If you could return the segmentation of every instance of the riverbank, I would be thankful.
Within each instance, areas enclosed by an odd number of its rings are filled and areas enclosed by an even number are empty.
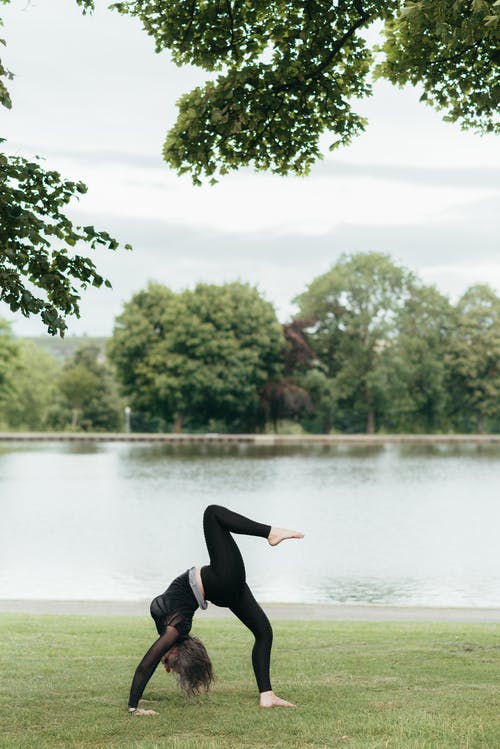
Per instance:
[[[381,622],[444,622],[467,623],[500,623],[500,608],[432,607],[392,606],[355,604],[307,604],[285,603],[262,603],[263,607],[271,620]],[[6,599],[0,601],[0,613],[12,613],[97,616],[134,617],[147,617],[149,613],[149,601],[36,600],[26,600]],[[230,611],[210,604],[207,610],[199,613],[198,619],[219,619],[234,618]]]
[[[219,433],[197,434],[175,433],[103,433],[65,432],[2,432],[0,436],[0,442],[108,442],[188,444],[197,443],[243,443],[268,446],[273,445],[303,446],[312,445],[374,445],[397,444],[417,445],[490,444],[500,444],[500,434],[352,434],[316,434],[298,435],[276,434],[225,434]]]

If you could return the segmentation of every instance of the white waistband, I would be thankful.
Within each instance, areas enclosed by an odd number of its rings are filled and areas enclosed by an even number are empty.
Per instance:
[[[188,576],[190,585],[192,589],[193,593],[200,608],[204,610],[208,609],[208,603],[205,599],[202,594],[196,578],[196,567],[189,568]]]

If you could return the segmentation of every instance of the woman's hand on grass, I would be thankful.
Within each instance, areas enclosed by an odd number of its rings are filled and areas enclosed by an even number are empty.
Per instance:
[[[283,707],[295,707],[294,704],[282,699],[277,696],[272,691],[268,691],[260,694],[260,707],[264,708]]]

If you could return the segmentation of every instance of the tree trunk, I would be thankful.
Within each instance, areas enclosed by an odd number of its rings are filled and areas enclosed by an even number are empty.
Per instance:
[[[174,429],[174,433],[179,433],[182,431],[183,417],[183,413],[181,412],[177,412],[175,416]]]
[[[366,430],[368,434],[374,434],[375,430],[375,417],[373,409],[369,409],[367,416],[367,421]]]
[[[78,424],[78,409],[73,407],[72,412],[72,421],[71,423],[72,429],[76,429]]]

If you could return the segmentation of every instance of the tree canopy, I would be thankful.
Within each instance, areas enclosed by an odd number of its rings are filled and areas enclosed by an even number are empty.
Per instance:
[[[398,432],[482,431],[486,428],[497,429],[500,422],[500,299],[492,289],[483,285],[471,286],[455,305],[433,287],[424,285],[413,274],[393,263],[389,257],[378,253],[364,253],[343,257],[326,273],[314,279],[296,300],[301,314],[310,318],[305,330],[308,343],[317,357],[298,381],[310,394],[314,407],[312,414],[304,419],[305,428],[329,432],[332,427],[344,431],[373,431],[381,429]]]
[[[92,226],[75,226],[64,211],[71,200],[85,193],[88,189],[83,183],[64,180],[58,172],[45,170],[39,162],[31,161],[19,156],[10,156],[0,153],[0,300],[6,302],[12,312],[20,311],[24,316],[39,315],[51,334],[63,334],[67,326],[64,318],[69,315],[79,316],[80,287],[84,289],[89,285],[96,287],[112,285],[102,277],[90,257],[73,252],[79,244],[94,250],[99,245],[115,250],[119,243],[106,232],[97,230]]]
[[[17,348],[9,327],[7,323],[0,318],[0,412],[2,412],[12,393],[12,380],[11,373],[17,361],[18,353]],[[4,419],[0,419],[0,424],[3,420]]]
[[[135,295],[118,318],[108,350],[132,409],[149,421],[156,419],[158,428],[174,427],[179,431],[183,424],[195,429],[212,424],[212,430],[227,428],[253,431],[259,423],[259,406],[261,390],[267,381],[278,376],[284,339],[272,305],[261,297],[255,288],[242,283],[229,283],[220,286],[203,284],[177,294],[157,284],[151,284],[147,290]]]
[[[397,339],[391,344],[388,378],[393,396],[398,390],[398,397],[392,400],[385,418],[387,428],[429,432],[449,428],[452,422],[449,417],[448,408],[450,404],[447,379],[449,375],[447,358],[450,336],[455,324],[455,310],[448,299],[436,289],[419,283],[414,283],[409,295],[397,316]]]
[[[3,363],[0,368],[4,370],[4,380],[3,385],[0,378],[0,428],[21,431],[44,431],[47,427],[49,413],[57,392],[57,382],[59,370],[58,362],[52,356],[29,341],[10,338],[11,351],[7,353],[2,345],[2,338],[0,334],[0,359]]]
[[[458,301],[456,308],[456,319],[448,348],[449,388],[453,403],[452,410],[461,423],[462,429],[468,429],[467,421],[472,422],[478,432],[482,432],[487,418],[499,419],[500,413],[500,299],[488,285],[476,285],[469,288]]]
[[[280,174],[306,174],[321,154],[320,136],[329,133],[331,149],[347,144],[366,127],[366,122],[355,110],[355,101],[369,95],[376,50],[383,55],[375,72],[396,84],[420,84],[423,88],[422,100],[444,111],[445,119],[482,132],[498,130],[497,108],[500,88],[498,41],[500,10],[495,0],[444,0],[337,0],[259,0],[244,2],[173,0],[167,4],[154,0],[132,0],[111,4],[121,13],[139,17],[146,32],[154,38],[157,51],[168,49],[177,65],[193,64],[212,74],[205,84],[183,95],[179,101],[179,115],[164,144],[164,159],[180,173],[190,172],[195,183],[246,165]],[[365,31],[376,22],[384,24],[385,44],[371,49]],[[90,0],[78,0],[88,10],[94,5]]]
[[[444,112],[444,119],[483,133],[499,131],[498,107],[500,100],[500,49],[498,43],[500,28],[500,4],[494,0],[470,0],[464,3],[452,0],[414,0],[406,2],[395,17],[388,20],[384,31],[385,41],[382,47],[385,57],[378,67],[377,74],[398,85],[419,84],[423,89],[421,100]]]
[[[56,385],[59,366],[52,356],[29,342],[14,337],[8,324],[0,318],[0,430],[20,430],[24,431],[35,430],[43,431],[47,426],[48,413],[56,393]]]
[[[48,418],[51,427],[56,429],[86,431],[120,431],[123,425],[123,409],[118,394],[118,387],[109,366],[98,346],[92,343],[87,343],[80,346],[64,364],[57,380],[57,393]]]
[[[112,250],[118,249],[119,244],[108,232],[97,230],[92,225],[78,226],[71,221],[66,212],[69,203],[88,192],[85,184],[64,179],[57,171],[44,169],[39,160],[28,160],[20,156],[10,156],[0,152],[0,299],[14,312],[20,311],[24,316],[39,315],[50,333],[63,335],[67,327],[65,319],[69,314],[79,316],[80,291],[90,285],[96,287],[112,285],[97,270],[93,261],[82,252],[102,246]],[[11,109],[12,103],[6,83],[14,75],[0,62],[0,105]],[[6,141],[0,137],[0,145]],[[0,0],[5,4],[10,0]]]
[[[363,413],[368,433],[375,431],[375,413],[381,411],[392,396],[387,377],[389,351],[397,337],[397,325],[398,315],[409,296],[414,280],[411,273],[396,265],[386,256],[379,253],[362,253],[352,256],[343,256],[330,271],[314,279],[303,294],[295,300],[299,306],[299,316],[312,319],[310,340],[325,376],[331,380],[331,388],[321,386],[319,380],[314,386],[330,398],[332,387],[337,407],[352,413]]]

